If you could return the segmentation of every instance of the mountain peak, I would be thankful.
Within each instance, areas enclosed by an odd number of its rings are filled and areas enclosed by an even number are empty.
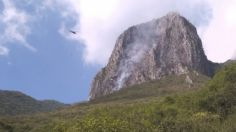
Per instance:
[[[153,80],[158,80],[168,75],[177,75],[186,74],[191,71],[195,71],[208,76],[212,76],[216,65],[208,60],[204,52],[201,41],[194,26],[186,19],[174,11],[160,18],[152,21],[131,27],[121,34],[117,40],[112,54],[106,67],[104,68],[97,74],[92,83],[90,94],[91,99],[111,93],[124,87]]]
[[[174,12],[169,12],[166,16],[167,17],[173,17],[171,18],[176,17],[183,17],[177,12],[176,12],[172,11]],[[165,17],[165,16],[164,16],[164,17]]]

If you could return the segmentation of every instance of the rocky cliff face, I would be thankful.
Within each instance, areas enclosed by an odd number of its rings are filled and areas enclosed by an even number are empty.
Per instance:
[[[157,80],[165,76],[172,74],[178,75],[185,74],[191,71],[195,71],[208,76],[212,76],[215,68],[217,65],[207,60],[203,50],[202,43],[198,35],[195,27],[183,17],[176,13],[170,13],[161,18],[153,20],[149,22],[131,27],[122,34],[121,34],[117,40],[112,54],[106,67],[99,72],[94,79],[91,86],[90,99],[93,99],[111,93],[124,87],[152,80]]]

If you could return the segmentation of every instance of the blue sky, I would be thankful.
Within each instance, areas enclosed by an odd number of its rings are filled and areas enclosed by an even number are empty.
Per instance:
[[[171,11],[175,11],[179,12],[193,23],[197,28],[199,34],[202,39],[205,52],[210,60],[218,62],[222,62],[233,57],[236,52],[236,38],[232,35],[236,34],[236,0],[227,0],[223,1],[217,0],[178,0],[168,0],[164,1],[160,0],[141,0],[138,2],[135,0],[121,1],[123,0],[2,0],[0,3],[0,89],[21,91],[37,99],[53,99],[67,103],[72,103],[87,100],[89,92],[89,87],[94,76],[106,64],[111,53],[117,37],[128,27],[160,17]],[[70,29],[77,31],[76,35],[69,33]]]
[[[35,20],[31,20],[36,22],[29,22],[27,26],[30,28],[30,34],[25,37],[25,41],[37,50],[32,50],[23,44],[18,40],[10,40],[3,44],[9,49],[9,54],[0,56],[0,88],[8,90],[18,90],[38,99],[55,99],[63,102],[70,103],[87,99],[89,90],[88,89],[92,78],[101,66],[87,64],[83,62],[82,51],[84,50],[84,46],[77,41],[69,40],[62,36],[58,31],[63,20],[60,13],[55,10],[45,10],[38,16],[42,18],[30,18]],[[21,7],[12,1],[12,4],[21,11],[30,12],[34,15],[35,8],[32,5]],[[73,25],[73,19],[65,21],[68,26],[68,30],[70,30],[70,25]],[[0,11],[4,10],[2,1],[0,3]],[[4,24],[0,24],[0,28],[6,28]]]

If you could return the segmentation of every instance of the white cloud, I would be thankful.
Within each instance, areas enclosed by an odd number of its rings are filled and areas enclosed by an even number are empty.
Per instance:
[[[236,0],[223,0],[225,1],[217,0],[210,0],[213,11],[213,17],[209,25],[210,26],[205,27],[205,28],[202,35],[202,40],[204,44],[205,50],[209,59],[215,61],[219,62],[223,62],[231,58],[233,58],[232,57],[236,50],[236,36],[235,38],[236,32]]]
[[[236,49],[232,57],[230,57],[234,60],[236,60]]]
[[[79,32],[78,36],[69,34],[67,30],[72,27],[67,27],[66,21],[62,22],[59,32],[68,39],[75,40],[85,45],[84,60],[88,63],[105,65],[106,64],[111,53],[117,38],[124,30],[133,25],[148,21],[154,18],[160,17],[166,14],[170,11],[177,11],[190,20],[193,24],[197,26],[198,31],[202,39],[204,48],[207,55],[210,60],[218,62],[222,62],[231,58],[236,48],[236,37],[232,36],[236,33],[236,4],[236,0],[227,0],[223,1],[219,0],[176,0],[133,0],[60,0],[62,1],[54,0],[45,0],[45,7],[52,9],[57,5],[63,17],[67,20],[69,19],[75,21],[76,23],[72,29],[78,30]]]
[[[9,54],[9,50],[7,48],[0,45],[0,56],[4,55],[8,55]]]
[[[191,1],[185,0],[181,0],[177,1],[173,0],[168,0],[164,1],[160,0],[139,0],[137,3],[137,0],[131,0],[127,1],[121,0],[78,0],[80,1],[72,0],[66,1],[74,11],[73,13],[77,14],[75,19],[77,23],[74,28],[79,30],[80,35],[76,39],[80,41],[81,39],[85,42],[83,44],[85,45],[84,58],[87,63],[93,63],[98,64],[105,65],[111,53],[117,38],[125,29],[133,25],[148,21],[159,17],[164,15],[170,11],[178,11],[188,17],[191,21],[197,25],[205,25],[208,21],[210,16],[210,10],[206,2],[202,2],[202,0],[195,0]]]
[[[0,12],[0,23],[3,28],[3,29],[0,33],[0,43],[1,53],[0,55],[6,55],[9,53],[9,49],[7,48],[9,43],[16,42],[17,42],[27,48],[32,51],[36,51],[36,49],[30,45],[28,43],[26,40],[27,35],[31,34],[30,33],[30,29],[27,24],[28,24],[30,17],[27,13],[23,11],[16,8],[11,0],[3,0],[3,5],[4,9],[3,10],[1,14]]]

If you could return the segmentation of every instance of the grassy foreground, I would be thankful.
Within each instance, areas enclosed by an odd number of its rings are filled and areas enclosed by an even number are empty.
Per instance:
[[[235,124],[236,120],[236,63],[230,64],[221,69],[214,77],[203,86],[201,85],[207,78],[202,76],[198,77],[190,75],[194,83],[192,85],[184,83],[184,77],[169,77],[160,81],[147,83],[127,88],[108,96],[87,103],[79,104],[63,110],[49,113],[44,113],[31,116],[4,117],[0,118],[0,132],[82,132],[235,132],[236,128]],[[176,89],[180,89],[181,92],[176,93]]]

